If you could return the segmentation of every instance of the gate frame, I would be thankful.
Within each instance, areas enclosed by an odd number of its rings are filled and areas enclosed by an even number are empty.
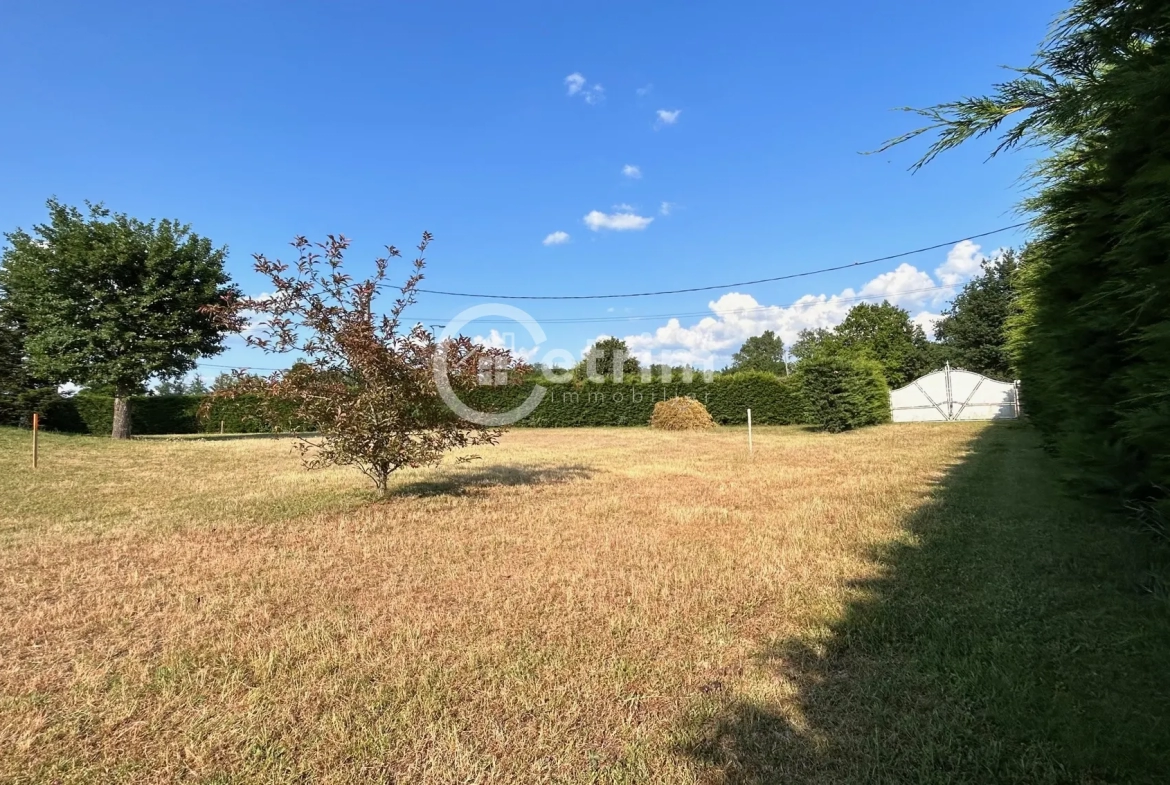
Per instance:
[[[894,393],[912,386],[916,388],[930,405],[926,406],[902,407],[897,411],[904,411],[933,408],[939,412],[945,422],[956,422],[975,396],[985,381],[991,381],[996,384],[1010,384],[1013,389],[1009,403],[1015,415],[1010,418],[992,418],[996,419],[1020,419],[1022,415],[1022,408],[1020,400],[1020,384],[1019,379],[1011,383],[997,381],[983,375],[961,369],[953,369],[947,361],[943,368],[929,373],[896,390],[891,390],[891,417],[895,411],[892,405]],[[955,370],[978,376],[979,380],[963,402],[955,410],[955,401],[950,373]],[[946,395],[946,409],[927,392],[919,383],[921,379],[939,371],[943,372]]]

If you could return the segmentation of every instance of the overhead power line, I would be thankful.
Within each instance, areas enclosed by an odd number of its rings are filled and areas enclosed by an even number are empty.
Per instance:
[[[800,300],[783,305],[768,305],[755,307],[723,310],[716,312],[712,310],[641,315],[630,315],[599,317],[570,317],[541,319],[481,318],[475,319],[473,323],[498,324],[568,324],[618,322],[709,316],[739,315],[770,311],[779,308],[811,307],[828,304],[857,302],[954,289],[952,285],[943,285],[921,288],[886,292],[848,297],[831,297],[824,300],[816,299],[809,301]],[[420,318],[415,321],[424,322],[429,320]]]
[[[1029,222],[1021,222],[1009,226],[917,249],[863,261],[779,276],[739,282],[680,289],[616,294],[574,295],[506,295],[458,292],[424,289],[417,289],[419,293],[472,298],[502,300],[575,300],[612,299],[679,294],[747,286],[799,278],[884,262],[943,248],[965,241],[986,237],[1028,225]]]

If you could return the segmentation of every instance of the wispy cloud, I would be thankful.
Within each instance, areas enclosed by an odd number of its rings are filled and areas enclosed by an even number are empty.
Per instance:
[[[241,311],[241,315],[244,319],[244,326],[240,333],[245,335],[254,332],[260,328],[269,316],[253,309],[245,309]],[[276,293],[272,292],[263,292],[257,295],[251,296],[248,299],[257,304],[267,302],[276,298]]]
[[[656,111],[656,127],[676,124],[681,113],[681,109],[671,110],[661,109]]]
[[[570,241],[570,235],[563,231],[556,231],[546,236],[542,242],[543,245],[548,246],[564,244]]]
[[[632,211],[620,211],[609,214],[594,210],[587,214],[583,219],[584,223],[593,231],[609,230],[616,231],[637,231],[644,230],[655,219],[638,215]],[[625,205],[620,207],[629,207]]]
[[[629,164],[623,165],[622,174],[628,178],[635,179],[642,179],[642,173],[639,166]]]
[[[603,100],[605,92],[603,87],[599,84],[595,84],[591,87],[586,87],[587,81],[585,77],[579,72],[575,72],[563,79],[567,89],[567,96],[573,96],[580,95],[586,103],[591,105],[596,104]]]
[[[677,205],[674,203],[666,201],[662,201],[659,210],[659,214],[662,216],[669,216]]]
[[[584,87],[586,83],[585,77],[578,72],[576,72],[566,77],[564,82],[567,87],[567,95],[572,96],[580,92]]]
[[[639,97],[644,97],[648,95],[652,92],[653,88],[653,84],[652,83],[636,89],[636,95]]]

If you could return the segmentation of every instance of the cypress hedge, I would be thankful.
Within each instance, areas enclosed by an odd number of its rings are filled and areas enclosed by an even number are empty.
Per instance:
[[[130,403],[131,417],[131,433],[137,435],[190,434],[199,432],[198,410],[205,396],[195,395],[159,395],[155,396],[133,396]],[[96,435],[109,435],[112,429],[113,409],[113,397],[82,392],[72,398],[84,427],[84,432]]]
[[[750,407],[754,425],[786,425],[812,423],[833,432],[889,420],[888,390],[875,363],[838,359],[825,368],[811,361],[801,374],[783,378],[759,371],[716,375],[709,384],[700,378],[689,382],[573,382],[562,384],[543,382],[546,392],[538,408],[514,425],[522,427],[599,427],[648,425],[656,403],[676,397],[690,397],[704,404],[716,422],[723,425],[743,425]],[[193,395],[134,396],[131,400],[132,434],[140,435],[214,433],[222,426],[227,433],[251,433],[310,429],[310,425],[296,422],[294,407],[263,403],[258,396],[244,395],[232,399]],[[46,429],[108,436],[112,428],[113,398],[85,391],[66,399],[49,389],[23,395],[21,405],[0,406],[6,423],[17,424],[31,418],[31,411],[40,411]],[[481,412],[504,412],[521,405],[538,382],[530,381],[515,386],[481,387],[471,392],[463,402]]]
[[[1016,281],[1018,311],[1009,322],[1009,349],[1025,395],[1025,411],[1064,465],[1077,495],[1096,497],[1116,510],[1139,511],[1145,527],[1170,531],[1170,297],[1170,209],[1170,5],[1163,0],[1075,0],[1050,31],[1031,65],[986,95],[969,97],[918,111],[930,120],[925,128],[902,135],[889,144],[899,144],[926,132],[938,135],[916,167],[969,140],[998,135],[996,153],[1016,147],[1047,150],[1032,166],[1039,186],[1023,206],[1033,217],[1034,239],[1024,251]]]
[[[12,395],[0,396],[0,424],[30,429],[33,412],[40,413],[40,427],[49,430],[71,433],[84,432],[85,426],[71,400],[60,395],[54,386],[29,390]]]
[[[262,407],[257,396],[246,395],[231,399],[216,398],[208,395],[150,395],[131,397],[131,432],[135,435],[151,435],[213,433],[222,429],[228,433],[259,433],[293,429],[297,424],[291,404]],[[108,435],[112,432],[113,398],[99,393],[82,392],[67,398],[58,394],[55,388],[45,388],[0,398],[0,425],[30,426],[32,412],[40,412],[42,429],[59,432],[100,435]],[[269,422],[266,418],[274,418],[277,422]]]
[[[232,398],[221,398],[204,395],[199,414],[199,431],[207,433],[218,432],[222,426],[224,433],[269,433],[274,431],[311,430],[311,426],[296,419],[295,403],[263,401],[260,396],[253,394],[245,394]]]
[[[802,421],[803,404],[797,379],[793,377],[784,378],[761,372],[745,372],[716,376],[709,384],[699,379],[690,383],[660,382],[544,383],[546,392],[538,408],[514,425],[522,427],[579,427],[642,426],[649,423],[655,403],[677,397],[691,397],[704,404],[717,423],[726,424],[746,424],[746,408],[752,408],[754,424],[767,425],[795,424]],[[512,386],[476,388],[464,401],[469,407],[486,412],[504,412],[517,407],[528,397],[536,382]]]
[[[822,430],[835,433],[891,421],[889,390],[880,366],[875,361],[838,356],[823,356],[807,359],[801,363],[801,377],[806,422]]]

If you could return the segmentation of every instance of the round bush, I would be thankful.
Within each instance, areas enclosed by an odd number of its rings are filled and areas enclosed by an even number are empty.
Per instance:
[[[656,403],[650,421],[651,427],[662,430],[683,431],[703,430],[717,427],[715,422],[704,405],[693,398],[677,397]]]

